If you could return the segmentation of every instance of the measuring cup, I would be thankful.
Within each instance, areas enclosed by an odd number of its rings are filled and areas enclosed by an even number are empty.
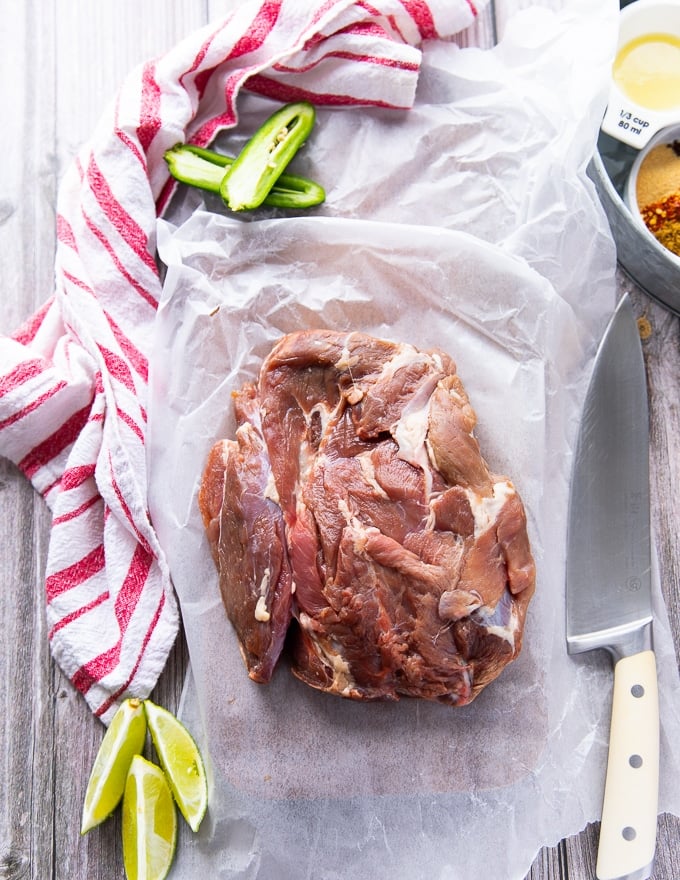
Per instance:
[[[633,147],[641,149],[657,131],[680,120],[680,85],[674,90],[667,88],[673,77],[670,66],[666,77],[658,70],[653,70],[662,56],[676,61],[675,76],[680,68],[680,0],[637,0],[622,8],[619,18],[619,38],[607,109],[601,127],[605,133]],[[621,79],[617,69],[624,60],[632,61],[634,52],[641,75],[633,90],[630,82]],[[662,101],[664,86],[671,96]],[[645,74],[644,59],[650,62],[649,69]]]

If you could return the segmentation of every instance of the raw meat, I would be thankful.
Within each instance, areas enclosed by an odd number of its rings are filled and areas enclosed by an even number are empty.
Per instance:
[[[355,699],[395,699],[409,695],[461,706],[469,702],[520,652],[527,608],[536,582],[524,507],[510,479],[489,472],[473,432],[477,420],[451,357],[362,334],[315,330],[284,335],[264,361],[258,380],[235,392],[236,439],[219,441],[212,449],[202,477],[199,504],[219,574],[221,593],[252,680],[268,682],[286,642],[294,674],[313,688]]]

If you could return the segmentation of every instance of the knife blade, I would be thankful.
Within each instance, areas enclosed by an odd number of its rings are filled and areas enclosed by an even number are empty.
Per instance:
[[[614,676],[608,757],[596,869],[597,880],[645,880],[651,876],[655,849],[658,797],[659,731],[657,673],[652,637],[651,564],[648,446],[648,406],[646,376],[639,332],[628,294],[620,301],[606,329],[597,352],[585,400],[573,464],[568,520],[566,583],[567,645],[569,654],[605,648],[613,658]]]

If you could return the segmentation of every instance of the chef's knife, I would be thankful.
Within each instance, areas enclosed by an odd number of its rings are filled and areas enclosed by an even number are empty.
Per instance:
[[[606,330],[597,352],[585,402],[575,455],[570,496],[567,559],[567,644],[570,655],[603,647],[614,659],[614,683],[608,760],[596,870],[597,880],[645,880],[651,876],[655,849],[658,796],[659,724],[656,666],[652,643],[651,567],[648,450],[648,407],[645,372],[638,326],[627,294],[620,302]]]

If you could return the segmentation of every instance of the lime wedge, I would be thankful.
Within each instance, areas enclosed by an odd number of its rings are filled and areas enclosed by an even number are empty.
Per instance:
[[[166,877],[172,863],[176,847],[177,825],[176,809],[166,777],[160,767],[148,761],[140,755],[135,755],[132,760],[125,787],[122,811],[122,835],[124,868],[128,880],[161,880]]]
[[[123,795],[126,780],[132,757],[142,751],[146,734],[146,718],[142,701],[132,698],[124,701],[114,716],[105,734],[94,762],[86,790],[81,825],[81,834],[85,834],[106,819],[113,811]]]
[[[197,831],[206,811],[208,797],[206,773],[200,753],[195,741],[185,726],[167,710],[146,699],[144,704],[150,733],[160,762],[168,779],[170,787],[181,812],[193,831]]]

